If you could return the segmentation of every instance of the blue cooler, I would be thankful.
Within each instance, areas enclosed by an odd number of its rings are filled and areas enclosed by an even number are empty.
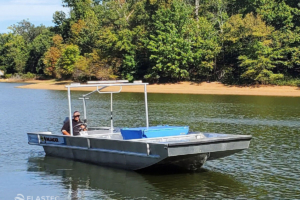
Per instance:
[[[186,135],[189,131],[189,127],[187,126],[171,126],[165,125],[167,126],[156,126],[148,127],[126,128],[121,129],[121,133],[123,137],[124,140],[136,139],[149,138],[163,137],[167,136],[171,136]]]

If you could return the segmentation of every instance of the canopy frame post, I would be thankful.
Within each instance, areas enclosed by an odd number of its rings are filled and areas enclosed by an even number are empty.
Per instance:
[[[111,133],[113,133],[113,93],[111,93]]]
[[[72,137],[73,135],[73,131],[72,118],[71,103],[71,96],[70,87],[68,87],[68,97],[69,111],[69,117],[70,129],[70,133]]]
[[[146,126],[148,129],[149,125],[148,112],[148,108],[147,93],[147,86],[145,83],[144,87],[144,91],[145,101],[145,105],[146,119]]]
[[[86,105],[86,100],[90,99],[89,98],[83,97],[78,99],[82,99],[83,101],[83,107],[84,117],[84,121],[82,122],[87,123],[87,118]]]

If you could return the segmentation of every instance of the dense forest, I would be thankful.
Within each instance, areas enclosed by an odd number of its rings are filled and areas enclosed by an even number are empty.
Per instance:
[[[0,69],[6,73],[6,77],[17,76],[31,77],[36,74],[40,77],[63,79],[73,79],[79,81],[84,81],[94,79],[125,79],[132,80],[141,79],[151,82],[204,81],[219,81],[230,84],[259,84],[300,85],[300,4],[298,0],[170,0],[110,0],[104,1],[94,0],[62,0],[63,6],[70,8],[70,13],[58,11],[53,14],[54,27],[36,26],[25,20],[11,26],[9,33],[0,34]]]

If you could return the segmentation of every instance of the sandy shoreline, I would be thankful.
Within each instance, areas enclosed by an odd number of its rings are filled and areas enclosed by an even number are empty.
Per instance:
[[[296,87],[288,86],[228,86],[218,82],[206,83],[206,82],[198,84],[189,82],[182,82],[174,84],[156,84],[148,85],[147,88],[148,93],[163,93],[186,94],[204,94],[227,95],[244,95],[267,96],[287,96],[300,97],[300,88]],[[26,81],[20,83],[31,83],[31,84],[20,86],[17,88],[36,89],[59,90],[66,90],[65,85],[71,84],[71,81],[66,81],[44,80],[43,81],[37,80],[32,81]],[[129,86],[127,87],[123,87],[122,92],[143,92],[143,86]],[[1,79],[0,82],[15,82],[10,80],[9,81]],[[79,89],[82,90],[86,90],[90,91],[92,89],[84,88]],[[114,90],[118,90],[120,88],[114,88]]]

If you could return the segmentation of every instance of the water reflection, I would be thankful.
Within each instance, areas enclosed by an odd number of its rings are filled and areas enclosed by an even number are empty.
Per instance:
[[[217,172],[206,170],[196,173],[155,173],[149,174],[149,172],[140,173],[103,167],[95,165],[64,159],[47,156],[43,157],[28,157],[27,172],[34,172],[38,179],[46,176],[50,179],[60,179],[60,185],[65,189],[69,191],[68,199],[98,198],[103,199],[111,198],[118,199],[148,198],[151,199],[180,198],[188,198],[193,199],[203,197],[225,197],[228,195],[241,196],[247,193],[247,187],[240,183],[230,176]]]

